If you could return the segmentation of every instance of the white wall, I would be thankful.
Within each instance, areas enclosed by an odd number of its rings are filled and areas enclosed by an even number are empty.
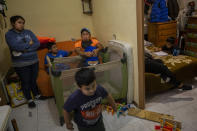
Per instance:
[[[80,38],[80,32],[81,28],[85,27],[89,28],[92,32],[93,35],[95,35],[94,33],[92,21],[92,17],[84,14],[83,15],[82,4],[81,0],[56,0],[58,1],[52,0],[6,0],[7,2],[8,9],[7,14],[8,16],[17,15],[22,15],[26,20],[26,28],[28,28],[32,30],[36,35],[44,36],[55,37],[57,41],[62,41],[71,40],[71,38],[76,38],[76,39]]]
[[[102,43],[106,44],[108,40],[114,39],[113,38],[113,34],[115,34],[117,38],[117,40],[124,41],[128,43],[130,43],[133,48],[134,54],[134,79],[135,83],[134,88],[134,100],[138,103],[138,68],[137,47],[137,35],[136,6],[136,0],[93,0],[93,25],[95,30],[96,36],[101,42]]]

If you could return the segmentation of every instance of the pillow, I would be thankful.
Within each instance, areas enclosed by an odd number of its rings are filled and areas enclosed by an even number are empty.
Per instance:
[[[47,43],[50,42],[56,42],[55,38],[51,37],[53,38],[45,37],[43,37],[37,36],[38,41],[39,39],[40,45],[39,49],[47,48]]]

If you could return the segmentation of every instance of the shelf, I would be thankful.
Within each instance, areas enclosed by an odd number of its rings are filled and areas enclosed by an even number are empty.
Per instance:
[[[192,46],[187,46],[186,44],[185,49],[185,50],[192,51],[192,52],[196,52],[197,54],[197,48]]]
[[[197,38],[186,38],[185,42],[188,42],[197,43]]]
[[[197,33],[197,29],[186,28],[185,32],[186,31],[187,33],[191,33],[189,32],[193,33],[191,32]]]

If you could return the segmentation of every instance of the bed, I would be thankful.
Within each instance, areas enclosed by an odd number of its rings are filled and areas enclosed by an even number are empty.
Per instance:
[[[164,63],[173,73],[176,76],[177,80],[184,81],[188,81],[192,80],[196,75],[197,77],[197,58],[189,56],[183,55],[174,56],[170,55],[165,55],[167,56],[155,56],[156,59],[162,59]],[[145,73],[145,84],[146,94],[149,95],[162,92],[167,90],[171,88],[172,86],[172,85],[165,83],[161,83],[161,77],[155,74],[151,73]]]

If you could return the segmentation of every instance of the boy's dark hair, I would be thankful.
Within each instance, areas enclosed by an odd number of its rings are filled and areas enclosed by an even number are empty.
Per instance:
[[[76,72],[75,76],[75,80],[77,84],[80,88],[84,85],[87,86],[93,82],[96,78],[94,71],[94,69],[92,68],[81,68],[80,70]]]
[[[15,24],[15,23],[18,19],[22,19],[24,22],[25,24],[25,20],[22,16],[16,15],[11,17],[10,18],[10,22],[11,24]]]
[[[166,41],[172,44],[172,45],[175,44],[175,40],[177,40],[173,37],[168,37]]]
[[[89,29],[86,28],[82,28],[81,30],[81,34],[85,31],[89,33],[90,34],[91,34]]]
[[[56,44],[57,43],[52,42],[48,42],[47,45],[48,50],[49,50],[53,47],[52,46]]]

